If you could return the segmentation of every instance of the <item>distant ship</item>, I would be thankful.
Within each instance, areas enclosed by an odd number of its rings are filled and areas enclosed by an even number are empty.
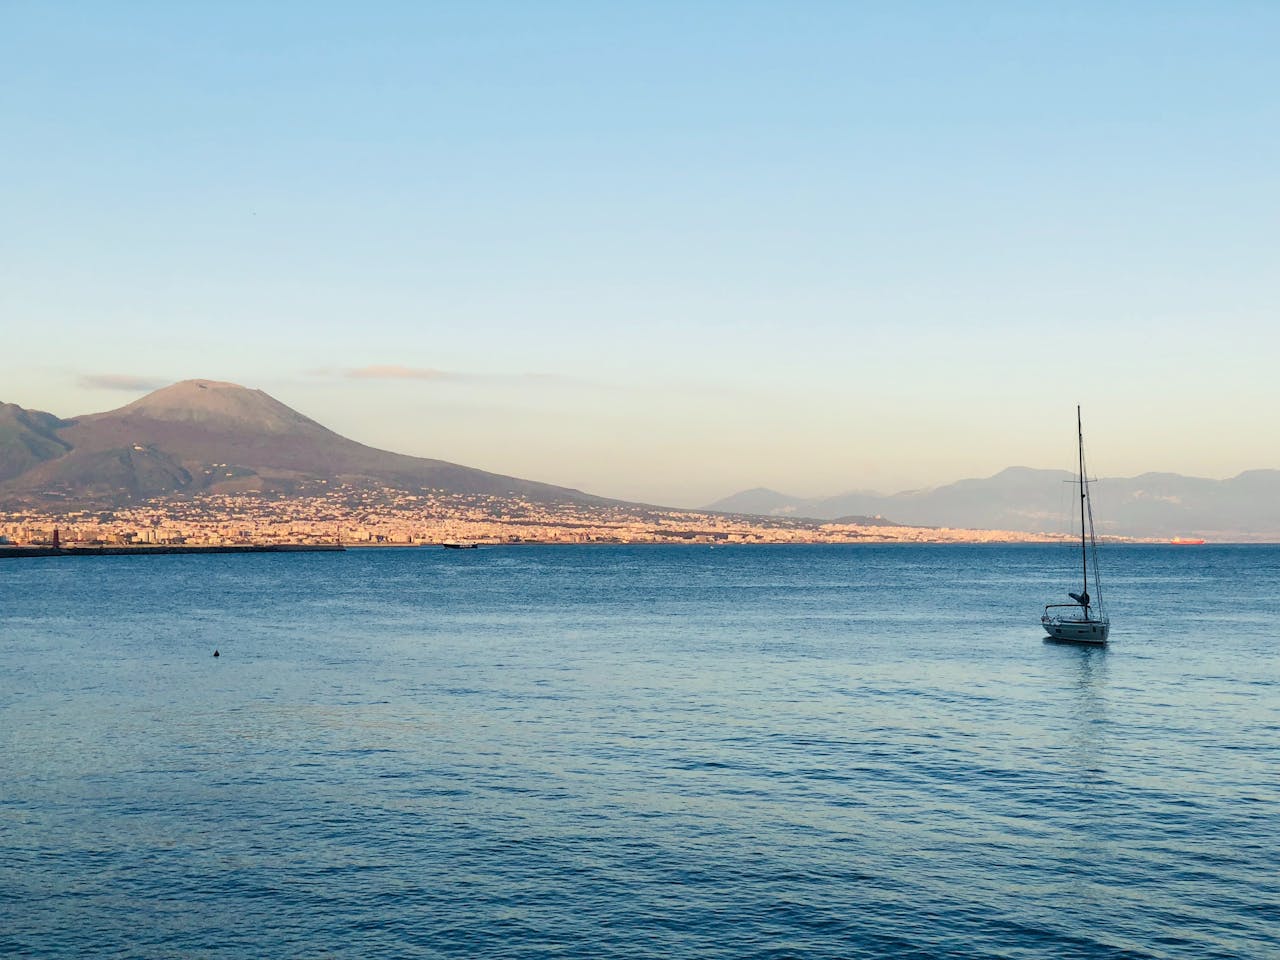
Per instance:
[[[1206,543],[1205,539],[1199,538],[1191,538],[1175,537],[1169,542],[1174,545],[1201,545]]]
[[[1046,604],[1041,620],[1042,625],[1051,640],[1100,646],[1107,644],[1110,622],[1102,603],[1102,593],[1097,563],[1095,534],[1084,459],[1081,414],[1077,406],[1077,417],[1080,511],[1081,589],[1079,593],[1069,592],[1072,604]],[[1093,561],[1093,574],[1094,596],[1089,594],[1091,553]]]
[[[470,542],[466,542],[454,540],[450,540],[442,542],[442,546],[447,549],[474,549],[478,548],[478,544]]]

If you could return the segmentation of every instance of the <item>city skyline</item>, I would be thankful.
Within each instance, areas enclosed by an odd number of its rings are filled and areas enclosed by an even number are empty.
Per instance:
[[[751,486],[816,497],[858,488],[890,492],[991,475],[1008,466],[1069,467],[1076,402],[1083,403],[1094,471],[1113,477],[1161,470],[1217,478],[1280,464],[1265,438],[1280,432],[1276,257],[1278,67],[1270,53],[1280,11],[1253,3],[1016,9],[999,5],[663,5],[643,10],[495,4],[382,5],[368,14],[333,5],[172,9],[156,6],[7,9],[0,113],[17,147],[0,157],[5,190],[0,325],[6,355],[0,400],[68,416],[114,408],[172,381],[205,376],[255,387],[368,445],[643,502],[695,508]]]

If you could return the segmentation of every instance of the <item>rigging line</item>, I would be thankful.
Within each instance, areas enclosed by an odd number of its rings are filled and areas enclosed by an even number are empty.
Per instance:
[[[1090,493],[1085,499],[1087,510],[1089,543],[1092,562],[1092,571],[1098,609],[1100,614],[1105,614],[1105,608],[1103,604],[1103,597],[1098,559],[1098,548],[1092,506],[1092,494]],[[1082,481],[1092,484],[1093,480],[1084,480],[1087,476],[1087,458],[1084,454],[1082,441],[1081,447]]]

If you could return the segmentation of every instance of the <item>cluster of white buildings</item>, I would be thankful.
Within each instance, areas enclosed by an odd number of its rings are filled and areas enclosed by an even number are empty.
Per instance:
[[[83,510],[58,513],[0,514],[0,535],[17,544],[49,543],[56,527],[61,543],[228,545],[233,544],[280,544],[410,545],[462,541],[478,542],[779,543],[900,542],[998,542],[1050,540],[1049,536],[1012,532],[828,523],[810,520],[702,513],[613,504],[538,504],[518,496],[464,495],[426,491],[414,494],[383,488],[336,487],[319,496],[267,497],[249,494],[199,496],[191,499],[161,501],[109,510]]]

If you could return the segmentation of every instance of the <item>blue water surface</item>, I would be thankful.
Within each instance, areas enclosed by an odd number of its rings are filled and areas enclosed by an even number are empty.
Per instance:
[[[1043,643],[1039,608],[1075,588],[1073,558],[1054,546],[686,546],[369,550],[329,553],[0,560],[0,954],[27,957],[496,957],[501,958],[1280,957],[1280,548],[1115,546],[1102,557],[1114,642],[1104,651]]]

